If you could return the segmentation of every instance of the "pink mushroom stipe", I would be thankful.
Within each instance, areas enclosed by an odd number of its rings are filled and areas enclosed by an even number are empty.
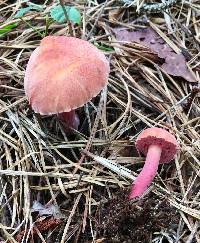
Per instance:
[[[178,145],[175,137],[164,129],[155,127],[149,128],[144,130],[138,137],[136,141],[136,146],[137,150],[146,156],[145,164],[142,170],[136,179],[133,183],[131,187],[131,191],[129,195],[129,199],[131,200],[143,195],[143,194],[153,180],[157,172],[159,163],[167,163],[171,161],[174,157],[177,151]]]
[[[79,120],[74,110],[77,108],[82,106],[94,97],[107,85],[110,68],[109,67],[109,63],[106,58],[105,55],[94,46],[88,42],[74,37],[58,36],[48,36],[41,40],[41,45],[33,51],[26,68],[24,83],[25,92],[32,108],[35,112],[44,115],[58,114],[59,119],[69,127],[77,129],[79,124]]]

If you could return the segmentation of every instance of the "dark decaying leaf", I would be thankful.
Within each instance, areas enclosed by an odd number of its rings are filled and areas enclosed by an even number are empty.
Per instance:
[[[170,47],[153,29],[149,27],[149,28],[135,30],[133,31],[129,31],[125,29],[119,28],[112,29],[118,41],[132,42],[136,42],[145,46],[149,48],[161,58],[163,58],[165,61],[162,67],[168,74],[175,76],[183,77],[185,79],[190,82],[197,82],[196,78],[195,77],[190,71],[187,66],[186,63],[185,57],[181,54],[176,54]]]

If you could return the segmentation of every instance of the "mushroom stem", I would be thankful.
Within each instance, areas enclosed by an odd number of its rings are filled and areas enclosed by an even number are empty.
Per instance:
[[[143,168],[142,170],[136,179],[133,183],[131,187],[131,191],[129,195],[129,198],[130,200],[140,196],[143,194],[149,185],[153,180],[157,172],[158,167],[162,151],[162,150],[161,146],[157,145],[153,144],[155,145],[150,145],[148,148],[148,150],[145,163]]]
[[[76,129],[77,130],[80,123],[79,117],[78,116],[75,112],[75,110],[71,110],[73,111],[60,113],[58,114],[58,118],[62,121],[65,126],[66,129],[68,130],[70,128]]]

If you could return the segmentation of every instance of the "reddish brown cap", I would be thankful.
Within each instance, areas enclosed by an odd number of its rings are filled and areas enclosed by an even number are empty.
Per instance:
[[[104,54],[94,46],[88,42],[74,37],[56,36],[49,36],[42,39],[40,46],[34,50],[30,58],[26,69],[24,82],[25,92],[34,111],[38,113],[46,115],[67,112],[82,106],[98,94],[107,83],[110,69],[109,64]]]
[[[153,144],[158,145],[162,147],[162,151],[160,161],[160,163],[167,163],[171,161],[174,157],[178,148],[178,145],[175,137],[170,133],[163,129],[155,127],[151,128],[150,128],[143,130],[137,138],[136,142],[136,146],[137,150],[146,155],[148,151],[148,147]]]

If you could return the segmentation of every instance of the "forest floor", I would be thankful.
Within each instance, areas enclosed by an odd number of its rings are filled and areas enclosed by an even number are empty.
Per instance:
[[[62,10],[56,16],[52,16],[52,11],[60,2],[55,0],[37,1],[11,1],[0,0],[0,7],[0,165],[0,242],[56,242],[88,242],[125,242],[156,242],[185,243],[200,242],[200,173],[200,86],[199,82],[200,58],[200,5],[198,0],[178,2],[170,1],[169,4],[135,0],[126,4],[122,1],[109,0],[73,1],[61,1],[65,6],[77,8],[69,18],[66,22]],[[81,120],[79,130],[67,135],[56,116],[39,116],[32,111],[24,92],[24,76],[27,63],[32,52],[46,35],[71,36],[87,40],[103,51],[110,63],[110,73],[108,86],[104,88],[100,94],[83,107],[76,110]],[[132,201],[127,200],[132,179],[140,173],[145,158],[137,153],[134,143],[139,133],[144,129],[153,126],[164,128],[176,136],[179,146],[178,152],[172,163],[159,166],[158,174],[143,197]],[[128,171],[129,176],[125,177],[123,173],[117,173],[113,167],[115,163]],[[111,168],[103,166],[105,161]],[[58,18],[64,18],[63,22]]]

